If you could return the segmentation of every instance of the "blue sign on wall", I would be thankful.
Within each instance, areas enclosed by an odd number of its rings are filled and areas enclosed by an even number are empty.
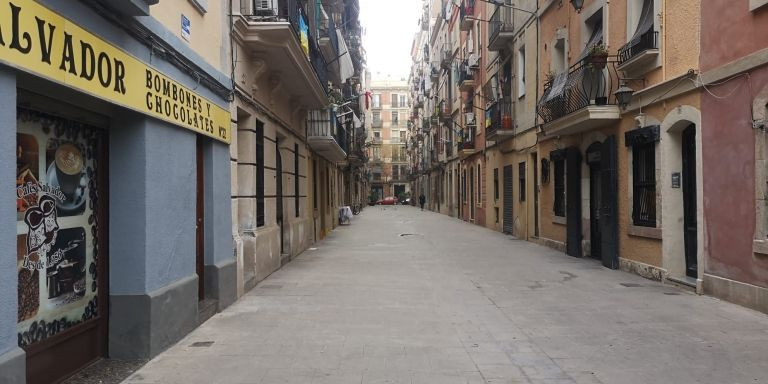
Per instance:
[[[181,17],[181,35],[185,40],[189,41],[191,33],[191,23],[190,21],[187,17],[182,14]]]

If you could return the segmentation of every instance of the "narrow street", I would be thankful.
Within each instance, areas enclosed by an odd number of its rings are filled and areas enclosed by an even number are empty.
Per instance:
[[[361,215],[270,276],[232,306],[212,318],[126,380],[129,384],[172,383],[333,383],[677,383],[768,383],[768,316],[709,297],[697,295],[627,273],[605,269],[597,261],[578,259],[441,215],[408,207],[368,207]]]

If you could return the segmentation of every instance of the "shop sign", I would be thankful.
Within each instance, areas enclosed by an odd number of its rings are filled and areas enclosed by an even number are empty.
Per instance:
[[[102,99],[205,135],[226,143],[230,143],[230,112],[222,108],[122,50],[80,27],[71,21],[31,0],[0,0],[0,61],[17,68],[52,80]]]

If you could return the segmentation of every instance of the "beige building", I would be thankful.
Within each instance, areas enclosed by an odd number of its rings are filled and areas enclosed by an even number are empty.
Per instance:
[[[410,108],[410,93],[406,81],[380,81],[372,81],[370,90],[371,94],[371,133],[369,150],[370,158],[371,186],[371,195],[379,199],[389,196],[402,197],[410,194],[410,186],[408,182],[409,164],[406,148],[408,123]]]
[[[237,133],[231,149],[233,182],[233,234],[236,245],[239,295],[243,293],[324,236],[338,225],[338,209],[360,199],[357,184],[363,182],[364,115],[360,112],[364,102],[363,52],[357,1],[278,0],[267,2],[240,0],[233,10],[233,32],[235,64],[235,97],[232,107],[233,129]]]
[[[670,3],[659,0],[629,0],[625,2],[533,0],[499,4],[468,0],[457,2],[425,0],[421,27],[413,42],[411,143],[412,189],[425,192],[430,209],[559,249],[572,256],[599,258],[606,267],[627,269],[653,279],[672,279],[701,291],[702,276],[699,267],[704,250],[703,216],[694,207],[701,207],[701,168],[700,85],[694,80],[699,67],[700,0]]]

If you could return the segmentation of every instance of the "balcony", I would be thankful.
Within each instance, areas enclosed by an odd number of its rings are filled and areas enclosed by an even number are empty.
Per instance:
[[[310,110],[308,113],[307,124],[307,139],[310,146],[313,150],[321,156],[332,162],[340,162],[346,159],[348,148],[347,136],[346,131],[338,121],[335,113],[331,108],[327,109]]]
[[[619,58],[618,63],[618,69],[627,73],[627,76],[638,76],[646,72],[650,69],[659,56],[658,39],[658,33],[652,29],[631,41],[619,49],[618,54]]]
[[[500,101],[493,104],[488,110],[486,116],[490,117],[490,123],[486,123],[486,136],[488,140],[497,140],[512,136],[514,135],[514,121],[512,107],[512,103],[509,101]]]
[[[469,68],[468,61],[464,60],[461,66],[461,70],[459,73],[459,87],[461,91],[466,92],[470,92],[474,90],[476,85],[475,78],[475,71]]]
[[[439,80],[440,76],[440,70],[439,68],[435,66],[431,66],[430,75],[430,77],[433,82],[437,82]]]
[[[340,67],[341,59],[338,58],[341,47],[339,46],[344,42],[340,42],[335,22],[333,17],[327,17],[327,24],[319,28],[318,45],[326,61],[333,67],[331,72],[334,76],[335,83],[339,84],[342,82],[340,74]],[[318,13],[325,14],[325,12],[321,4],[318,4]]]
[[[443,44],[442,48],[440,51],[440,62],[441,68],[446,69],[450,69],[453,59],[453,53],[448,44]]]
[[[474,25],[474,21],[473,19],[475,11],[475,0],[462,0],[460,7],[460,31],[470,31]]]
[[[449,122],[452,117],[452,106],[450,101],[444,100],[438,105],[437,110],[437,114],[440,121],[445,122]]]
[[[424,105],[424,96],[420,94],[418,94],[413,100],[413,108],[422,108]]]
[[[300,24],[309,25],[305,11],[297,0],[277,0],[274,8],[251,9],[248,1],[243,3],[249,6],[241,7],[241,15],[234,17],[234,38],[252,54],[248,57],[256,66],[253,74],[256,80],[265,75],[271,76],[282,88],[296,93],[292,95],[307,109],[322,109],[327,103],[325,84],[327,84],[327,65],[322,53],[315,43],[315,37],[301,31]],[[301,42],[305,37],[308,43],[305,47]]]
[[[571,67],[567,73],[561,73],[544,85],[544,93],[537,105],[537,112],[544,122],[543,128],[547,136],[573,134],[607,126],[620,119],[620,111],[614,94],[619,84],[619,77],[616,69],[617,57],[607,57],[605,62],[591,62],[589,57]]]
[[[464,159],[478,152],[478,151],[475,147],[475,141],[474,128],[470,129],[467,129],[467,133],[464,134],[463,141],[459,143],[458,153],[460,158]]]
[[[383,126],[383,121],[380,119],[373,119],[371,125],[372,128],[382,128]]]
[[[496,10],[491,17],[489,24],[489,38],[488,49],[491,51],[498,51],[504,49],[514,39],[514,23],[512,9],[507,7],[497,6]]]

